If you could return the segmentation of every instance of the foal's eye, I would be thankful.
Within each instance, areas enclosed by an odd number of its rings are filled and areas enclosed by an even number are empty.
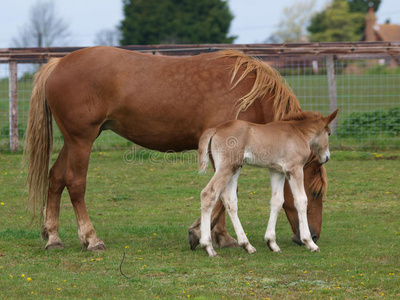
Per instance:
[[[330,134],[332,133],[328,132],[328,136],[332,135]]]

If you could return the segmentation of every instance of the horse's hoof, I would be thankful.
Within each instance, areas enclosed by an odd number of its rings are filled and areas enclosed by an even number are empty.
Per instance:
[[[94,252],[98,252],[102,251],[107,250],[107,248],[103,242],[100,242],[93,246],[89,246],[87,249],[87,251]]]
[[[212,235],[212,239],[214,243],[215,247],[220,248],[235,248],[240,247],[240,246],[236,240],[227,234],[225,235],[219,234],[221,235],[213,234]]]
[[[50,244],[49,243],[45,246],[45,250],[61,249],[64,249],[64,247],[61,241],[57,241],[59,242],[55,242]]]
[[[198,236],[196,234],[194,230],[190,229],[189,230],[189,241],[191,250],[194,251],[199,244],[199,240],[200,240]]]

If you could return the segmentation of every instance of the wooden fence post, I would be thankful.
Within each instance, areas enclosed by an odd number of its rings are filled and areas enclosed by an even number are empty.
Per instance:
[[[17,61],[10,61],[9,64],[9,125],[10,145],[10,149],[12,153],[18,150],[18,108],[17,85]]]
[[[337,109],[337,96],[335,78],[334,55],[329,55],[326,57],[327,75],[328,79],[329,95],[330,108],[330,112],[332,112]],[[332,123],[330,126],[332,133],[336,131],[337,125],[337,117]]]

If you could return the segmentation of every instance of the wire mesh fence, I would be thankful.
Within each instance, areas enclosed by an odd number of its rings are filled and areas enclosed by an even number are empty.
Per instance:
[[[334,148],[355,149],[369,149],[373,150],[386,149],[400,149],[400,70],[396,61],[387,57],[366,56],[354,58],[348,57],[334,60],[334,78],[336,98],[336,106],[340,109],[338,117],[337,127],[330,143]],[[303,110],[321,111],[325,115],[332,111],[332,104],[330,100],[327,60],[327,56],[297,60],[286,58],[275,60],[268,62],[277,68],[287,81],[298,98]]]
[[[379,55],[367,53],[363,55],[338,55],[333,59],[332,74],[329,70],[331,55],[303,55],[267,56],[262,58],[265,62],[278,70],[287,81],[298,98],[302,108],[306,110],[319,111],[326,115],[332,110],[333,106],[337,106],[340,110],[335,131],[331,138],[331,147],[338,149],[367,149],[371,150],[394,149],[400,149],[400,70],[396,56],[384,54]],[[18,131],[19,149],[23,149],[24,135],[26,127],[34,71],[37,65],[25,62],[18,65]],[[10,147],[9,92],[9,63],[1,63],[0,68],[0,151],[8,151]],[[110,131],[104,131],[96,141],[93,148],[100,150],[107,149],[124,149],[132,146],[132,143]],[[54,149],[59,150],[64,142],[59,131],[55,128],[54,139]]]

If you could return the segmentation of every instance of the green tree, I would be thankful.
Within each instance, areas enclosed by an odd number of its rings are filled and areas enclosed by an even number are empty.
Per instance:
[[[365,21],[365,14],[358,12],[350,12],[350,6],[347,0],[334,0],[329,8],[323,11],[314,15],[311,19],[311,22],[307,29],[310,33],[309,40],[315,42],[334,42],[357,41],[361,38]]]
[[[284,7],[282,17],[277,27],[278,28],[265,42],[301,42],[306,35],[306,28],[308,24],[313,13],[313,8],[315,5],[315,0],[305,0],[301,1],[298,1],[292,5],[287,7]]]
[[[221,0],[154,0],[123,0],[125,17],[120,26],[122,36],[121,43],[123,45],[135,44],[142,45],[154,44],[201,43],[232,43],[236,37],[232,36],[227,36],[233,16],[228,7],[227,1]]]
[[[374,11],[378,11],[379,5],[380,7],[381,0],[347,0],[349,4],[350,12],[359,12],[365,14],[368,12],[371,3],[373,5]]]

